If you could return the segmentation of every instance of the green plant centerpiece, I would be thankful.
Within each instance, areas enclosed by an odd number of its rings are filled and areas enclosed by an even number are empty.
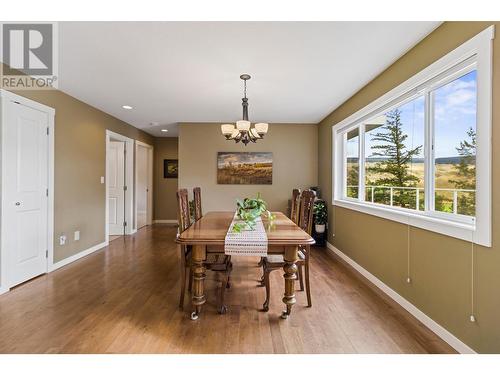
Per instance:
[[[267,208],[267,204],[261,197],[259,192],[256,198],[245,198],[242,200],[237,199],[237,217],[244,222],[239,223],[235,223],[233,227],[233,232],[239,233],[243,230],[254,230],[256,225],[256,221],[261,215],[265,215],[271,221],[275,219],[275,217]]]

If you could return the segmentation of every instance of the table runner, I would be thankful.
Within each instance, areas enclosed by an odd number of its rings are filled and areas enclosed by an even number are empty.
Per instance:
[[[262,220],[260,217],[256,220],[256,224],[254,230],[241,230],[241,232],[233,232],[233,226],[237,223],[244,223],[244,221],[238,218],[236,213],[232,221],[225,238],[225,255],[232,255],[255,256],[267,256],[268,244],[267,235]]]

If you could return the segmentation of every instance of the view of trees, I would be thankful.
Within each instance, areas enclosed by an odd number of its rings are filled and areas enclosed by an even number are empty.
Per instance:
[[[453,164],[454,172],[454,176],[447,181],[457,189],[474,190],[470,192],[461,192],[457,194],[457,213],[471,216],[475,216],[475,200],[476,178],[476,167],[475,163],[476,151],[476,133],[472,127],[467,130],[467,139],[463,140],[456,149],[461,158],[458,163]],[[453,212],[453,202],[448,196],[437,193],[435,203],[435,209],[439,211],[448,212]]]
[[[420,145],[412,149],[407,149],[405,141],[409,135],[403,133],[401,117],[401,112],[398,108],[386,114],[386,124],[380,128],[380,131],[373,135],[371,139],[379,143],[371,146],[373,156],[384,158],[372,166],[367,166],[367,171],[377,175],[377,179],[370,181],[368,177],[365,185],[407,187],[415,187],[420,180],[418,177],[410,172],[409,167],[412,159],[420,154],[423,146]],[[416,191],[413,189],[399,189],[393,193],[393,205],[408,208],[415,208],[416,196]],[[390,190],[386,189],[374,189],[374,201],[388,204],[390,200]]]
[[[417,196],[416,188],[423,184],[423,167],[418,176],[410,167],[419,156],[417,163],[423,164],[421,157],[423,144],[409,149],[406,144],[408,136],[403,130],[403,126],[400,109],[396,109],[386,113],[386,123],[377,128],[377,132],[371,135],[371,141],[374,141],[370,148],[372,152],[370,157],[377,162],[366,162],[366,180],[365,185],[369,187],[374,186],[373,190],[367,187],[365,199],[369,202],[372,198],[375,203],[390,204],[390,190],[386,187],[393,187],[393,206],[415,209]],[[476,170],[475,166],[476,148],[476,132],[471,126],[467,131],[466,136],[456,148],[459,157],[451,157],[440,165],[440,170],[445,172],[440,178],[447,182],[448,190],[437,188],[435,196],[435,210],[443,212],[453,212],[453,189],[470,190],[470,192],[457,191],[457,213],[471,216],[475,215]],[[347,171],[347,184],[353,197],[357,196],[357,187],[359,179],[359,166],[357,158],[351,158]],[[419,209],[424,209],[424,193],[422,188],[419,192]]]

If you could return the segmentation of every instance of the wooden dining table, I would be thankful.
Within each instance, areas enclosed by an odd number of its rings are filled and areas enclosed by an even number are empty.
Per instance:
[[[191,319],[195,321],[199,317],[202,306],[206,301],[204,290],[204,281],[206,277],[206,270],[204,264],[208,252],[221,252],[224,248],[226,234],[234,216],[234,211],[219,212],[209,212],[180,234],[175,241],[180,245],[192,245],[192,272],[193,276],[192,297],[192,308]],[[285,264],[283,268],[284,272],[285,286],[283,301],[286,307],[281,316],[284,320],[291,314],[292,306],[296,303],[295,292],[295,284],[298,269],[296,263],[298,259],[298,252],[299,246],[314,245],[314,239],[307,233],[300,228],[282,212],[273,212],[275,218],[271,221],[263,216],[263,222],[268,240],[268,254],[283,254]]]

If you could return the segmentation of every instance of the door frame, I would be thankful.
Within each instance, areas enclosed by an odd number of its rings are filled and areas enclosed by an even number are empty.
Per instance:
[[[5,122],[5,112],[4,108],[12,101],[30,108],[43,112],[47,114],[48,134],[48,159],[47,180],[48,191],[47,214],[47,259],[46,272],[50,271],[54,263],[54,135],[55,109],[0,88],[0,115],[1,133],[0,137],[2,142],[1,151],[3,153],[5,142],[7,141],[3,135],[4,129],[3,125]],[[7,253],[3,241],[4,236],[3,233],[4,228],[2,227],[0,237],[0,294],[9,290],[11,286],[7,278],[6,271]],[[1,170],[4,170],[5,159],[2,154]],[[4,211],[2,208],[1,217],[3,223],[6,219]],[[4,190],[4,180],[2,177],[1,191]],[[3,195],[1,205],[4,206]]]
[[[134,218],[135,214],[134,199],[134,172],[133,168],[134,164],[134,140],[130,138],[110,130],[106,128],[105,143],[106,147],[105,152],[106,155],[105,160],[105,242],[109,243],[109,228],[108,224],[109,214],[109,203],[108,199],[109,191],[108,176],[109,178],[108,167],[108,147],[111,139],[124,142],[125,144],[125,186],[127,187],[125,191],[125,215],[124,219],[127,224],[125,227],[125,235],[129,235],[134,233]]]
[[[138,148],[143,147],[147,149],[148,165],[148,184],[149,188],[148,191],[147,214],[146,225],[152,225],[153,221],[153,175],[154,171],[153,164],[154,147],[153,146],[137,140],[135,142],[135,187],[137,187],[138,179],[137,157],[138,153]],[[137,220],[137,188],[134,189],[135,193],[134,197],[135,207],[134,230],[136,231],[138,229]]]

